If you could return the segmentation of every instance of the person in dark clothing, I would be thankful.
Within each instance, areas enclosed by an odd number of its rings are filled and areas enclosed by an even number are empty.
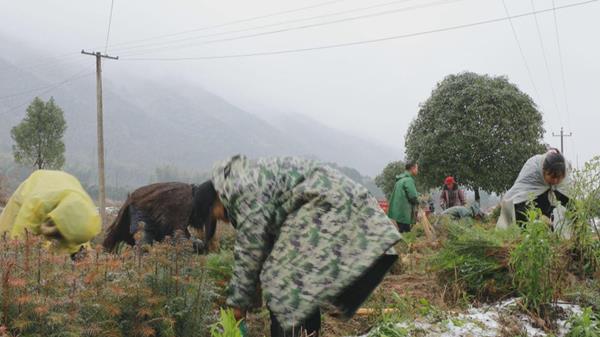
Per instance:
[[[539,208],[543,215],[554,221],[553,214],[555,208],[560,205],[564,206],[568,206],[570,198],[568,192],[570,183],[569,174],[569,165],[562,154],[557,149],[552,149],[545,154],[533,156],[526,162],[513,186],[505,195],[502,201],[502,209],[497,226],[504,229],[513,223],[521,224],[528,219],[526,212],[529,206],[529,202],[532,201],[534,207]]]
[[[444,181],[444,185],[441,192],[440,199],[440,205],[443,210],[453,207],[458,206],[465,206],[466,202],[465,200],[464,191],[458,187],[458,185],[455,180],[452,176],[448,176]]]
[[[544,215],[552,220],[552,215],[555,208],[550,202],[550,196],[551,190],[549,190],[538,196],[532,201],[535,207],[540,209],[543,215]],[[528,220],[526,214],[528,207],[527,201],[521,203],[515,204],[515,211],[516,219],[517,223],[522,223]],[[567,205],[570,199],[565,195],[559,192],[555,191],[554,193],[557,200],[563,205]]]

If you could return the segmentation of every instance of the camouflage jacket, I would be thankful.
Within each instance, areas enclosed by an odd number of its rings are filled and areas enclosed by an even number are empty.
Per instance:
[[[215,164],[213,172],[213,184],[228,213],[229,219],[237,231],[234,251],[235,261],[233,276],[230,285],[229,305],[244,308],[252,306],[259,279],[266,304],[284,328],[290,328],[310,315],[318,308],[333,305],[337,295],[349,287],[371,267],[383,254],[396,254],[391,247],[402,238],[399,233],[375,200],[364,187],[354,182],[336,170],[313,161],[296,158],[276,158],[251,161],[242,156],[235,156],[229,160]]]

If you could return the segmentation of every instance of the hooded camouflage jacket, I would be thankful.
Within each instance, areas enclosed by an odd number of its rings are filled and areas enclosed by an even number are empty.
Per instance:
[[[240,156],[235,156],[229,160],[216,164],[213,171],[212,182],[228,213],[229,219],[237,231],[234,251],[235,263],[227,304],[247,309],[253,302],[259,278],[266,304],[284,328],[289,328],[311,315],[318,308],[331,304],[335,305],[336,297],[346,290],[373,265],[387,253],[395,256],[392,246],[400,240],[401,236],[366,189],[335,170],[316,162],[295,158],[277,158],[252,161]],[[343,308],[346,314],[351,315],[356,308]],[[373,288],[365,288],[366,297]]]

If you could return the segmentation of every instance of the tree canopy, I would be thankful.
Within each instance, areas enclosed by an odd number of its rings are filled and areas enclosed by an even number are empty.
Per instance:
[[[375,184],[384,192],[385,196],[389,199],[394,189],[396,181],[396,176],[399,175],[405,171],[405,163],[401,161],[395,161],[388,164],[380,174],[375,178]]]
[[[545,148],[542,142],[544,131],[542,117],[535,104],[529,96],[521,91],[505,77],[494,77],[467,72],[455,75],[450,75],[437,84],[431,95],[420,107],[417,118],[413,120],[406,135],[406,151],[407,157],[418,162],[420,166],[419,180],[425,187],[434,187],[442,185],[444,177],[453,175],[461,185],[469,187],[477,192],[481,189],[490,192],[502,193],[512,185],[525,161],[535,154],[544,152]]]
[[[67,126],[62,109],[55,103],[53,97],[47,102],[45,102],[37,96],[28,107],[26,116],[20,123],[11,129],[11,136],[15,143],[13,146],[13,153],[15,162],[26,165],[31,165],[40,169],[60,169],[64,164],[65,160],[64,153],[66,148],[62,139]]]

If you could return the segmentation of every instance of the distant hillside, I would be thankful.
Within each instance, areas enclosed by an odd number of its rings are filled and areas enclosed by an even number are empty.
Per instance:
[[[115,86],[109,77],[104,77],[105,134],[107,173],[109,182],[116,179],[133,184],[146,183],[156,167],[167,165],[199,173],[208,170],[216,160],[240,153],[250,156],[300,155],[355,168],[364,174],[375,175],[390,161],[398,156],[395,151],[372,142],[335,130],[303,117],[288,114],[276,120],[266,120],[243,110],[202,88],[184,83],[150,83],[132,78],[124,88]],[[11,153],[10,129],[23,118],[28,103],[37,95],[46,99],[52,96],[63,109],[68,123],[66,135],[67,161],[72,166],[87,168],[94,167],[96,152],[96,100],[93,67],[82,73],[89,75],[64,84],[44,93],[44,89],[79,72],[77,67],[63,66],[41,74],[19,65],[19,59],[35,60],[36,54],[8,41],[12,57],[0,56],[0,153]],[[30,91],[24,95],[12,96],[23,91]]]

